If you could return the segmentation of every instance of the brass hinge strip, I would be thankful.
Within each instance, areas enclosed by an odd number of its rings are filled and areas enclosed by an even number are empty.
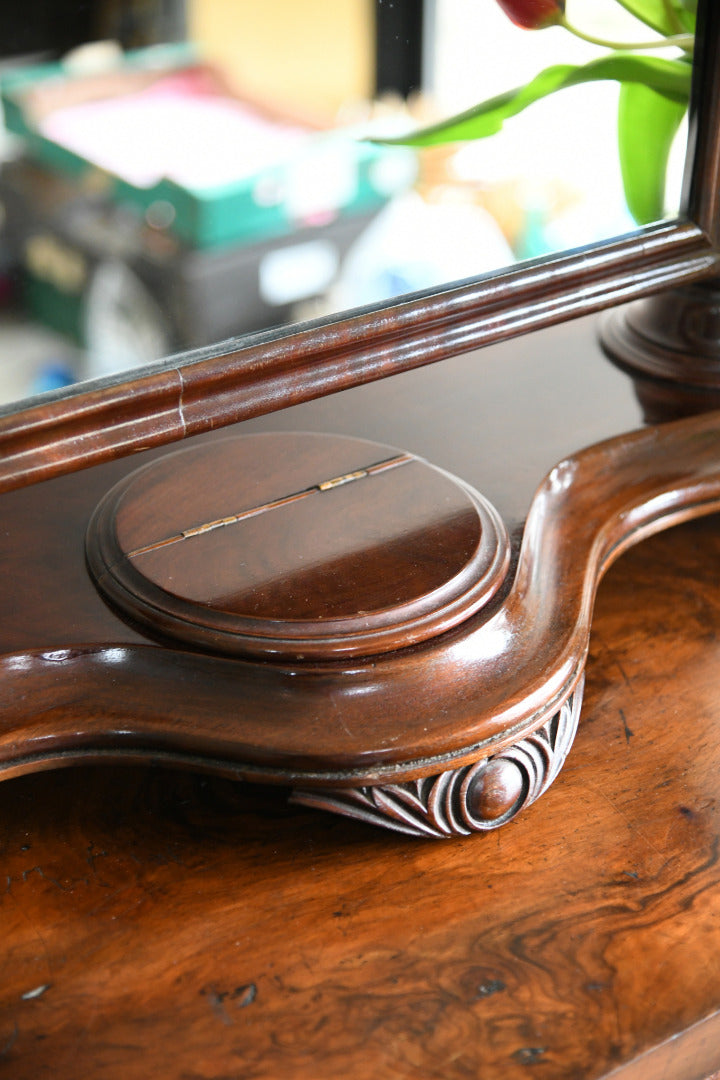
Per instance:
[[[222,518],[186,529],[179,533],[137,548],[126,554],[131,559],[141,555],[184,540],[205,534],[209,532],[285,506],[315,494],[326,492],[363,478],[368,478],[415,460],[412,454],[404,453],[346,474],[334,477],[293,493]]]

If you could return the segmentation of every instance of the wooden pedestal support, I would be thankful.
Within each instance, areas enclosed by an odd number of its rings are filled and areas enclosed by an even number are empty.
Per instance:
[[[646,421],[652,423],[720,408],[720,282],[713,279],[673,289],[634,303],[605,317],[601,336],[606,352],[632,375]]]
[[[57,765],[93,760],[163,761],[291,787],[295,799],[408,833],[441,838],[497,829],[545,791],[560,769],[576,730],[595,594],[601,576],[622,551],[655,531],[720,509],[720,412],[610,437],[552,463],[531,500],[523,527],[494,508],[466,479],[457,478],[413,452],[348,436],[282,433],[204,439],[170,455],[153,456],[139,471],[119,464],[120,482],[105,485],[99,469],[90,485],[79,479],[53,482],[85,497],[63,505],[42,557],[27,509],[5,541],[6,558],[33,578],[40,618],[52,594],[62,608],[20,646],[10,624],[0,663],[0,774],[7,777]],[[85,578],[78,593],[72,575]]]

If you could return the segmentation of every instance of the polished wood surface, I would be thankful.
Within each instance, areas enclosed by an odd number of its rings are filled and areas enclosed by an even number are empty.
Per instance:
[[[87,541],[88,563],[101,592],[152,634],[164,634],[211,651],[272,659],[372,655],[427,640],[460,623],[490,600],[504,580],[509,560],[509,539],[494,509],[466,485],[407,452],[368,441],[315,433],[277,433],[218,440],[168,455],[132,474],[108,493],[90,522]]]
[[[429,370],[434,361],[718,271],[718,7],[706,3],[691,130],[695,166],[685,218],[585,251],[371,312],[175,359],[129,383],[117,379],[5,414],[0,427],[0,490],[47,482],[2,496],[4,575],[0,741],[6,784],[0,785],[3,971],[0,987],[0,1073],[16,1080],[31,1076],[308,1077],[362,1076],[521,1077],[701,1080],[720,1067],[720,981],[717,976],[718,872],[718,527],[716,518],[684,525],[625,554],[601,586],[590,647],[585,705],[577,746],[545,799],[499,833],[452,843],[409,841],[286,804],[283,789],[231,783],[224,776],[342,783],[396,776],[401,761],[411,784],[447,760],[485,768],[471,756],[501,749],[472,798],[492,818],[517,797],[505,766],[518,737],[541,738],[561,716],[576,717],[596,580],[622,550],[663,523],[714,509],[718,498],[717,418],[627,437],[640,413],[628,379],[599,367],[588,333],[565,327],[523,350],[495,350],[497,377],[472,354]],[[496,504],[512,538],[514,589],[469,623],[470,644],[450,631],[436,656],[427,642],[362,666],[341,694],[320,663],[307,681],[293,668],[247,662],[253,678],[238,680],[239,661],[158,645],[102,601],[84,565],[82,539],[96,503],[130,468],[111,459],[256,417],[346,388],[336,399],[245,425],[246,432],[316,418],[316,429],[377,438],[449,469]],[[112,755],[155,761],[155,769],[104,765]],[[24,776],[20,774],[80,760],[98,765]],[[221,776],[164,771],[170,761]],[[297,701],[313,721],[297,729]],[[385,387],[360,385],[403,371]],[[513,646],[493,670],[498,645]],[[59,475],[100,462],[85,475]],[[579,449],[615,435],[604,448]]]
[[[162,768],[112,768],[96,743],[94,766],[17,777],[0,785],[0,914],[3,974],[0,984],[0,1075],[16,1080],[32,1077],[279,1077],[519,1077],[537,1073],[553,1080],[596,1080],[618,1070],[624,1080],[701,1080],[720,1067],[720,980],[717,976],[720,815],[716,796],[720,727],[717,644],[720,609],[718,520],[710,517],[651,538],[623,555],[602,582],[596,601],[580,730],[564,768],[544,798],[496,834],[449,841],[414,841],[286,803],[286,791]],[[405,447],[456,473],[492,497],[516,542],[540,475],[580,447],[638,425],[641,411],[629,379],[599,356],[592,319],[344,394],[243,426],[243,430],[334,430]],[[94,715],[113,718],[115,747],[128,715],[156,722],[139,667],[123,682],[124,650],[161,653],[103,602],[84,565],[83,536],[98,499],[127,473],[130,463],[117,462],[3,496],[4,607],[0,635],[8,663],[5,705],[27,724],[32,662],[42,660],[48,679],[33,716],[40,750],[55,738],[62,715],[72,736]],[[199,655],[167,650],[181,699],[197,698]],[[106,678],[100,700],[77,677],[91,642],[103,643]],[[214,719],[232,730],[236,707],[228,684],[227,713]],[[13,730],[3,728],[4,746],[12,753]],[[320,750],[328,730],[325,719],[317,734]]]
[[[369,1077],[593,1080],[613,1074],[625,1080],[699,1080],[720,1067],[719,897],[720,676],[718,666],[720,522],[714,517],[656,536],[622,556],[598,592],[581,729],[563,773],[545,798],[505,831],[460,842],[412,842],[285,804],[282,792],[159,769],[82,768],[22,778],[0,786],[2,977],[0,981],[0,1075],[10,1080],[149,1077],[364,1078]]]
[[[596,250],[557,256],[547,266],[523,265],[486,282],[458,285],[434,296],[409,299],[376,313],[361,313],[337,322],[326,322],[288,334],[284,331],[263,333],[236,348],[232,342],[151,366],[153,371],[128,382],[112,378],[83,386],[61,396],[0,415],[0,492],[179,440],[452,357],[460,351],[492,344],[681,283],[717,275],[720,259],[701,227],[682,222],[649,226],[638,234],[601,244]]]
[[[101,566],[102,591],[123,572],[130,616],[138,610],[154,629],[181,632],[189,640],[161,645],[127,643],[122,625],[105,638],[105,619],[79,648],[63,637],[78,601],[57,572],[52,587],[65,598],[59,622],[44,625],[30,649],[12,648],[0,657],[0,776],[100,755],[137,760],[143,756],[199,766],[242,777],[313,786],[395,783],[463,768],[524,740],[555,716],[577,687],[585,664],[594,596],[600,576],[625,548],[662,527],[720,508],[720,415],[711,414],[619,436],[573,455],[553,467],[532,499],[510,591],[456,626],[411,647],[373,655],[375,637],[396,639],[418,626],[405,618],[417,612],[402,591],[398,561],[380,587],[397,601],[390,614],[405,624],[358,629],[360,612],[348,616],[351,640],[372,653],[342,661],[330,652],[343,644],[331,587],[313,597],[317,641],[301,620],[260,620],[264,647],[281,653],[273,664],[251,658],[225,659],[209,651],[187,652],[190,644],[223,650],[239,624],[241,645],[248,641],[250,619],[212,604],[207,582],[216,570],[224,580],[235,559],[231,529],[215,529],[199,538],[227,537],[231,546],[212,544],[204,567],[192,556],[197,538],[167,545],[179,526],[153,518],[153,477],[183,476],[182,455],[149,467],[105,502],[118,553],[159,556],[166,568],[168,555],[186,547],[201,590],[190,604],[187,560],[175,558],[159,586],[110,550]],[[68,545],[81,560],[85,519],[66,507],[50,539],[50,551]],[[3,546],[33,575],[24,522],[7,531]],[[454,482],[415,461],[404,467],[449,488],[451,518],[458,509]],[[371,583],[388,571],[388,554],[374,547],[363,569]],[[213,450],[203,446],[191,460],[202,463],[198,476],[188,467],[190,481],[206,480]],[[423,551],[408,510],[411,562]],[[354,532],[354,514],[365,506],[353,497],[341,516]],[[281,553],[299,534],[297,524],[276,538]],[[249,452],[241,441],[228,444],[230,464]],[[264,559],[272,549],[268,537],[250,532]],[[189,511],[193,525],[207,497],[190,497]],[[312,538],[297,549],[309,557],[314,546],[327,552],[327,543]],[[329,540],[345,537],[343,526],[328,526]],[[270,490],[288,493],[273,470]],[[413,495],[422,520],[425,509],[416,489]],[[396,502],[400,489],[393,482],[388,489]],[[172,606],[174,582],[183,592]],[[401,478],[404,468],[395,468],[388,477]],[[351,483],[331,491],[353,492]],[[502,562],[494,579],[502,580]]]
[[[493,477],[518,562],[494,601],[456,627],[409,648],[339,660],[314,656],[272,660],[217,655],[218,622],[239,616],[210,606],[209,592],[178,598],[177,622],[193,611],[209,641],[160,639],[173,596],[133,570],[127,592],[137,603],[133,583],[145,584],[144,602],[160,619],[148,637],[139,636],[131,605],[118,617],[91,586],[84,561],[84,536],[95,507],[131,463],[119,463],[5,496],[6,525],[0,544],[7,569],[5,637],[0,662],[0,774],[6,778],[57,764],[108,758],[163,761],[306,788],[404,782],[465,768],[522,742],[557,719],[582,678],[597,579],[625,546],[670,522],[711,511],[720,498],[720,432],[717,415],[614,437],[554,463],[551,454],[558,444],[623,427],[637,412],[631,382],[598,354],[591,320],[512,347],[501,370],[481,354],[405,376],[399,392],[411,447],[418,441],[440,448],[441,464],[459,450],[459,476],[474,479],[480,470]],[[220,475],[225,443],[218,434],[193,449],[154,463],[108,495],[99,518],[112,542],[101,566],[102,590],[140,543],[162,557],[199,539],[167,545],[164,541],[227,511],[235,468],[215,488],[206,478]],[[379,423],[397,436],[402,426],[397,396],[378,385],[282,417],[287,424]],[[497,463],[493,426],[478,426],[474,404],[500,416],[513,362],[518,382],[529,389],[524,417],[516,407],[518,468]],[[390,471],[385,479],[427,474],[452,493],[450,510],[458,509],[455,483],[416,461]],[[316,449],[303,461],[294,435],[279,440],[297,462],[297,480],[317,475]],[[532,438],[537,402],[529,390],[542,373],[554,375],[540,425]],[[289,489],[269,459],[259,485],[269,498],[285,498]],[[530,762],[515,808],[528,804],[545,783]],[[551,746],[541,752],[547,781],[569,747],[549,734]],[[387,563],[387,553],[374,547],[367,575],[374,589]],[[343,467],[357,462],[357,447],[343,435],[336,458]],[[250,442],[228,442],[230,463],[238,465]],[[348,504],[331,531],[356,528]],[[397,573],[379,585],[397,597]],[[552,466],[533,497],[523,495],[538,484],[545,461]],[[325,604],[327,627],[337,630],[336,612]],[[201,586],[216,569],[213,557],[201,575]],[[171,484],[169,497],[157,493],[159,480]],[[495,764],[493,768],[516,777],[515,766]],[[199,472],[182,465],[189,453]],[[349,483],[330,492],[353,493]],[[270,554],[266,537],[259,558]],[[410,548],[419,551],[411,528]],[[48,518],[48,506],[63,508]],[[309,441],[323,446],[326,435]]]
[[[670,290],[660,295],[636,302],[611,313],[603,319],[602,340],[606,353],[633,376],[637,395],[642,403],[646,422],[655,423],[720,407],[720,282],[714,278],[709,281]]]

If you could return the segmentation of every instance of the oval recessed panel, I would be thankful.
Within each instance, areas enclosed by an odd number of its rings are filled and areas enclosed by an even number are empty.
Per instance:
[[[373,654],[424,640],[454,626],[489,600],[504,579],[509,553],[508,537],[496,512],[481,496],[459,480],[404,451],[358,439],[316,434],[267,434],[234,438],[169,454],[130,475],[106,495],[90,523],[87,542],[88,563],[99,590],[126,615],[153,633],[213,651],[251,656],[310,658]]]

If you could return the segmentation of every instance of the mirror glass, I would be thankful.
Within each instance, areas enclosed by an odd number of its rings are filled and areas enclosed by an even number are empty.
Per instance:
[[[367,136],[393,136],[433,122],[528,81],[550,64],[583,64],[608,51],[555,26],[538,31],[518,28],[493,0],[264,0],[130,0],[77,5],[77,0],[28,0],[0,15],[3,128],[0,139],[0,405],[116,371],[131,374],[162,356],[263,329],[320,317],[502,269],[512,264],[630,232],[637,227],[625,204],[617,154],[618,84],[607,81],[578,86],[539,101],[490,138],[417,150],[368,141]],[[614,0],[567,1],[591,37],[633,41],[655,36]],[[676,214],[685,147],[682,127],[671,154],[665,213]]]

